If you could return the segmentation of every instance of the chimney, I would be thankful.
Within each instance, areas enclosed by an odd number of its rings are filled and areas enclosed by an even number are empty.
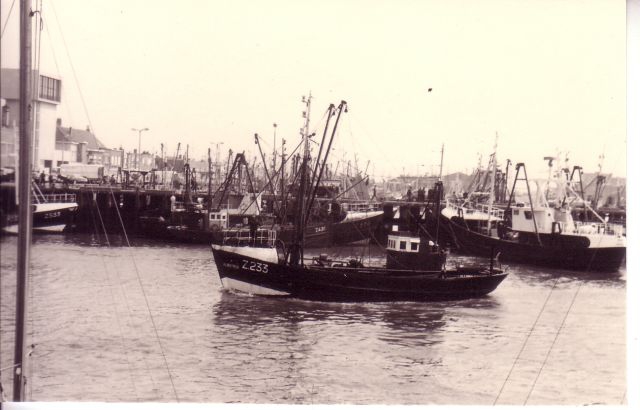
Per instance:
[[[2,118],[1,125],[4,127],[9,127],[10,123],[10,109],[8,105],[3,105],[2,108]]]
[[[56,126],[59,127],[63,126],[62,125],[62,120],[61,118],[57,118],[56,122]]]
[[[87,163],[88,161],[87,142],[82,142],[78,144],[77,158],[77,162],[82,163]]]

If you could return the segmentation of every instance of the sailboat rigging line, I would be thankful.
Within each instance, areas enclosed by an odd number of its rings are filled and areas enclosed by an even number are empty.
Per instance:
[[[551,345],[548,350],[544,360],[535,378],[534,382],[529,391],[523,405],[527,404],[532,393],[536,385],[540,375],[543,369],[546,364],[552,350],[563,328],[567,318],[574,304],[583,282],[581,281],[576,290],[569,306],[558,329]]]
[[[117,325],[120,336],[120,342],[126,358],[130,376],[135,396],[139,400],[138,388],[135,382],[135,378],[133,374],[133,367],[127,350],[123,332],[123,328],[118,311],[114,293],[111,283],[106,262],[102,254],[102,259],[105,271],[105,279],[107,283],[112,301],[112,305],[114,310]],[[116,264],[116,274],[118,277],[118,282],[122,291],[129,314],[129,318],[131,318],[131,313],[126,294],[122,288],[122,284]],[[146,358],[144,360],[149,375],[155,388],[155,382],[151,374]]]
[[[163,345],[160,339],[156,324],[151,311],[149,303],[139,272],[135,258],[131,249],[130,242],[117,204],[115,207],[123,232],[132,260],[136,274],[137,280],[144,298],[147,310],[156,338],[158,342],[163,359],[165,367],[167,371],[174,395],[177,402],[180,401],[177,393],[171,372],[169,368]],[[112,187],[109,187],[110,191],[115,204],[115,196]]]
[[[120,336],[120,342],[126,358],[132,385],[136,398],[139,399],[138,391],[133,374],[133,366],[129,357],[124,339],[122,324],[121,323],[113,290],[109,276],[109,272],[105,258],[103,253],[101,257],[105,272],[105,279],[107,283],[111,297],[118,329]],[[122,288],[122,283],[117,265],[115,267],[118,280],[128,312],[129,318],[129,322],[131,322],[131,309],[125,292]],[[97,202],[94,201],[99,215],[101,224],[107,240],[107,247],[111,247],[103,220]],[[144,361],[149,375],[155,388],[156,385],[151,373],[147,360],[144,357]]]
[[[88,123],[92,133],[96,132],[92,124],[87,107],[80,85],[69,51],[64,35],[63,31],[56,12],[54,2],[50,2],[55,19],[58,27],[69,62],[71,67],[74,78],[79,94]]]
[[[49,24],[44,24],[44,27],[49,40],[47,43],[50,45],[51,53],[56,69],[56,73],[58,77],[62,77],[55,51],[53,44],[53,39],[50,32],[48,28]],[[66,116],[71,124],[75,123],[74,122],[73,117],[71,111],[67,102],[66,93],[61,93],[60,98],[61,96],[62,104],[65,108]]]
[[[13,0],[9,10],[7,14],[7,18],[6,18],[1,31],[0,37],[1,39],[4,34],[5,30],[8,24],[8,22],[11,16],[11,13],[15,4],[15,0]]]
[[[515,366],[524,350],[541,316],[544,311],[552,293],[556,286],[559,280],[559,277],[557,277],[544,302],[538,314],[527,335],[504,381],[493,403],[494,407],[496,405],[504,388],[512,373],[515,367]]]

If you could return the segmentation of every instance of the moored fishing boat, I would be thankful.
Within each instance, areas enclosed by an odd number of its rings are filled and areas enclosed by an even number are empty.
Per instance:
[[[31,205],[32,223],[31,229],[35,233],[61,233],[67,231],[72,226],[78,207],[73,194],[43,194],[33,182],[32,185],[32,201]],[[18,221],[8,224],[2,228],[3,232],[10,234],[17,234],[19,226]]]
[[[441,213],[454,239],[455,243],[461,251],[478,255],[485,255],[492,249],[502,254],[505,260],[566,269],[609,272],[618,271],[626,255],[626,236],[622,225],[609,223],[591,209],[598,222],[589,222],[575,221],[572,216],[571,205],[580,196],[571,188],[573,175],[570,178],[566,169],[558,174],[557,193],[552,201],[548,201],[539,188],[536,202],[532,199],[524,165],[520,162],[516,167],[516,177],[508,205],[504,210],[487,204],[458,204],[448,203]],[[527,182],[528,204],[514,201],[515,184],[519,181]],[[521,170],[524,178],[517,178]]]

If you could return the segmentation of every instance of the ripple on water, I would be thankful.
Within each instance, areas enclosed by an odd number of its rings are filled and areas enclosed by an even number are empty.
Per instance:
[[[490,296],[462,301],[430,303],[369,303],[361,304],[308,302],[294,299],[272,299],[222,292],[208,246],[166,244],[135,239],[130,249],[122,239],[110,238],[111,248],[102,237],[39,236],[32,247],[32,287],[30,291],[30,337],[37,345],[31,360],[31,400],[122,401],[174,401],[176,394],[182,401],[307,404],[311,403],[396,404],[492,404],[500,392],[499,403],[522,404],[529,394],[529,404],[618,404],[625,391],[626,270],[615,276],[538,269],[516,264],[509,265],[511,275]],[[15,273],[15,238],[0,238],[2,249],[1,347],[3,367],[12,350],[13,308]],[[354,251],[352,247],[315,251],[347,255]],[[373,253],[371,260],[382,261],[381,255]],[[4,371],[1,382],[11,385]]]

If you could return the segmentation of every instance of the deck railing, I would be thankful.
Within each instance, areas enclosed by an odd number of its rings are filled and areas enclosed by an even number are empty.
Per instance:
[[[377,202],[345,202],[340,205],[344,211],[351,211],[362,212],[377,211],[381,209],[381,204]]]
[[[260,228],[256,230],[254,236],[251,235],[251,230],[248,228],[231,228],[223,230],[223,245],[244,246],[265,246],[274,247],[276,242],[276,230]]]
[[[618,224],[601,223],[589,222],[574,222],[575,229],[572,230],[572,233],[577,234],[600,234],[620,236],[625,234],[625,229],[622,225]],[[562,227],[564,230],[564,223]]]
[[[48,203],[57,202],[68,203],[72,203],[76,202],[76,195],[74,194],[69,194],[65,193],[63,194],[43,194],[43,195],[45,202],[50,202]]]
[[[490,215],[497,219],[504,220],[504,210],[502,209],[487,205],[488,204],[472,203],[465,203],[463,206],[448,200],[447,199],[446,206],[455,209],[458,214],[461,210],[464,215],[468,215],[478,213],[482,213],[486,215]]]

